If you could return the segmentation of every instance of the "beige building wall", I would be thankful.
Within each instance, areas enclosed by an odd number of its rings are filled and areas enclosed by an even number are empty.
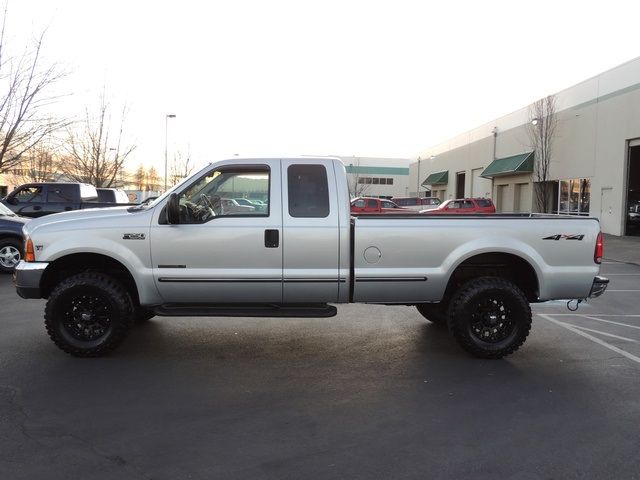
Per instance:
[[[640,57],[556,94],[558,123],[549,178],[559,186],[562,180],[585,179],[591,182],[589,215],[600,218],[603,232],[623,236],[625,229],[629,171],[629,147],[640,143]],[[516,174],[488,179],[480,177],[478,171],[487,168],[495,158],[503,158],[532,151],[526,128],[530,120],[527,106],[440,144],[419,152],[411,158],[409,185],[418,184],[418,159],[420,164],[419,178],[426,179],[430,173],[449,170],[448,184],[437,186],[440,198],[445,199],[461,196],[456,184],[457,173],[465,172],[464,196],[491,196],[499,212],[533,212],[535,206],[531,174]],[[558,202],[557,193],[554,202]]]

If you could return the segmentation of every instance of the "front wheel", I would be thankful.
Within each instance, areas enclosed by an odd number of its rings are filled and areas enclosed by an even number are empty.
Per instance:
[[[446,303],[429,303],[427,304],[417,304],[416,307],[420,314],[426,319],[430,321],[435,324],[445,326],[447,325],[447,307]]]
[[[81,273],[63,280],[51,293],[45,308],[45,323],[47,331],[53,342],[62,350],[72,355],[82,357],[94,357],[101,356],[111,351],[121,344],[130,332],[134,321],[134,308],[130,294],[120,283],[108,275],[100,273]]]
[[[23,248],[22,243],[18,240],[10,238],[0,240],[0,272],[7,273],[11,273],[19,262],[23,257]]]
[[[458,344],[469,353],[482,358],[500,358],[515,352],[525,341],[531,328],[532,314],[528,301],[522,291],[512,283],[499,277],[482,277],[467,282],[457,292],[450,305],[448,315],[449,328]]]

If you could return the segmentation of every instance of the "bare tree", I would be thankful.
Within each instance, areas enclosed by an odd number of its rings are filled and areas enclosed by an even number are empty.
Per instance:
[[[361,162],[359,157],[353,163],[349,165],[347,181],[349,192],[351,198],[366,196],[372,189],[371,177],[366,177],[361,175],[362,170],[360,164]]]
[[[146,185],[147,173],[144,165],[140,164],[136,171],[133,175],[133,182],[138,190],[144,190]]]
[[[183,160],[181,153],[179,152],[176,153],[170,166],[170,174],[171,186],[175,185],[193,173],[195,166],[192,161],[190,151],[188,151],[186,156]]]
[[[68,153],[60,167],[61,172],[76,181],[90,183],[98,187],[110,187],[115,184],[118,174],[122,173],[126,159],[136,147],[135,145],[127,146],[123,145],[123,132],[128,110],[128,106],[123,108],[118,132],[114,140],[110,134],[110,106],[103,91],[100,97],[100,103],[97,116],[93,118],[87,108],[85,115],[85,119],[80,129],[68,128],[68,138],[64,147]]]
[[[23,159],[18,168],[14,168],[9,172],[12,176],[15,184],[34,182],[54,181],[55,165],[55,161],[54,150],[50,143],[43,140],[23,155]]]
[[[533,172],[535,203],[539,212],[550,213],[552,201],[553,184],[549,182],[551,161],[553,157],[553,148],[558,122],[556,108],[556,95],[550,95],[536,102],[529,107],[528,112],[527,133],[534,152],[534,165]]]
[[[35,147],[41,140],[70,124],[69,120],[57,120],[46,114],[47,107],[60,98],[49,94],[50,87],[68,74],[57,65],[42,66],[42,48],[45,31],[38,37],[33,37],[31,47],[26,47],[22,54],[14,57],[7,53],[5,38],[7,14],[6,3],[0,35],[0,174],[22,163],[25,154]]]
[[[162,190],[161,178],[157,171],[153,166],[147,171],[146,188],[147,191],[157,191]]]

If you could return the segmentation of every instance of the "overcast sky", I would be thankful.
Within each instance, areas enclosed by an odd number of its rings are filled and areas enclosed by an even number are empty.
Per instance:
[[[166,114],[176,114],[169,122],[169,156],[177,149],[200,164],[238,154],[242,156],[266,156],[306,154],[406,158],[461,133],[509,113],[639,56],[638,23],[640,2],[577,0],[498,1],[454,0],[381,1],[371,0],[192,0],[170,1],[132,0],[8,0],[7,30],[18,46],[23,46],[26,34],[47,30],[44,45],[48,61],[57,61],[73,71],[57,88],[73,94],[58,106],[62,114],[82,116],[87,105],[95,105],[104,85],[114,106],[126,103],[131,107],[126,132],[137,147],[129,162],[131,170],[142,162],[163,171]]]

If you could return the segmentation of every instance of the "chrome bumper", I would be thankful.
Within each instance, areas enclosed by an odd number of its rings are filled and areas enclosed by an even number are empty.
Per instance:
[[[14,285],[19,296],[26,299],[33,298],[42,298],[40,284],[41,278],[48,264],[43,262],[30,262],[20,261],[16,267],[13,274]]]
[[[609,279],[605,277],[596,276],[593,282],[589,296],[589,298],[595,298],[603,294],[607,287],[609,283]]]

